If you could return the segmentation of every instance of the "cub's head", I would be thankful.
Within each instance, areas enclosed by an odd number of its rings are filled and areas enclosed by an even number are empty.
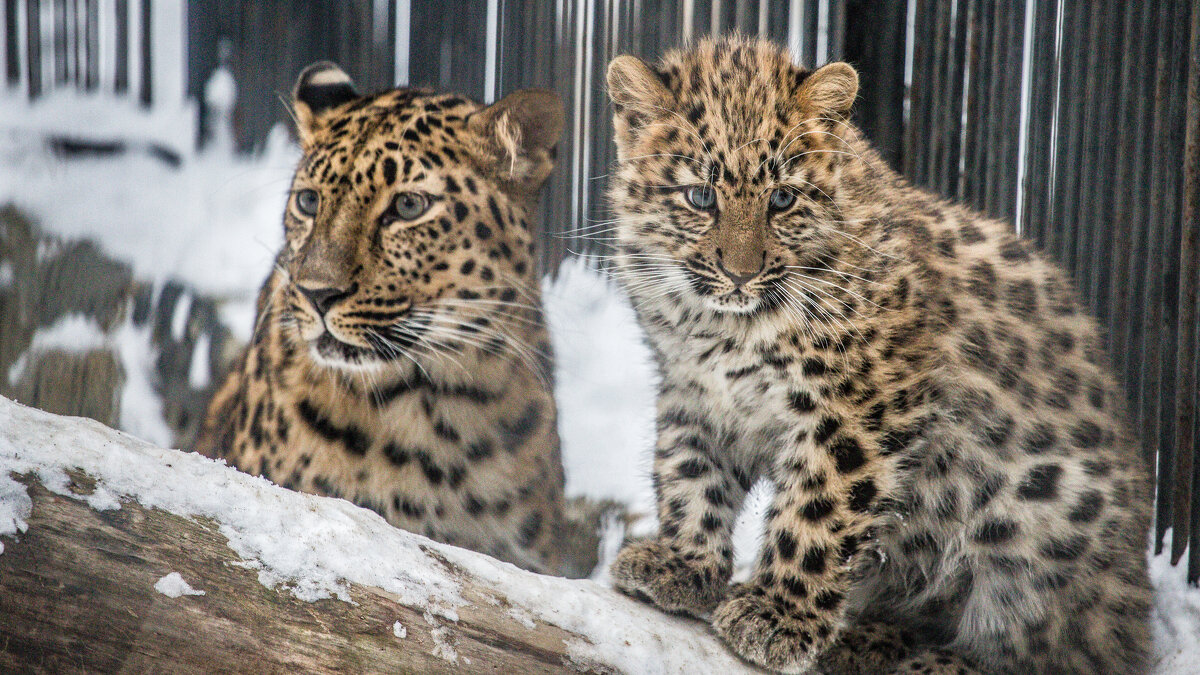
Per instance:
[[[703,311],[729,315],[750,314],[784,305],[813,282],[800,275],[817,268],[847,242],[836,200],[842,168],[856,156],[846,139],[854,134],[844,120],[857,94],[858,76],[850,65],[835,62],[812,72],[794,65],[785,51],[768,42],[734,38],[702,41],[694,50],[671,52],[654,68],[632,56],[620,56],[608,66],[607,83],[615,111],[614,123],[619,166],[609,192],[617,214],[618,263],[629,291],[636,296],[668,298]]]
[[[347,75],[330,63],[318,63],[304,70],[294,89],[293,106],[303,157],[295,174],[285,215],[286,243],[277,260],[276,273],[281,280],[279,316],[289,339],[305,347],[317,363],[335,368],[370,369],[389,364],[453,359],[476,349],[500,351],[510,330],[504,322],[527,321],[538,300],[530,214],[536,194],[552,168],[554,148],[563,124],[558,95],[544,90],[521,90],[488,107],[460,96],[413,89],[398,89],[360,97]]]

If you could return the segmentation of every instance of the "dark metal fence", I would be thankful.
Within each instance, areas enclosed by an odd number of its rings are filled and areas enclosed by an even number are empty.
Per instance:
[[[1166,531],[1172,528],[1171,557],[1177,563],[1190,543],[1187,578],[1194,584],[1200,576],[1200,463],[1195,463],[1200,427],[1197,417],[1197,293],[1200,282],[1196,240],[1200,224],[1200,1],[1172,0],[1144,3],[1113,0],[1004,2],[1000,0],[961,0],[954,2],[914,1],[912,83],[900,164],[911,179],[1014,223],[1020,233],[1034,240],[1074,276],[1084,301],[1100,320],[1114,364],[1128,394],[1130,419],[1143,440],[1146,456],[1158,470],[1154,547],[1161,552]],[[885,63],[899,63],[898,49]]]
[[[219,39],[232,41],[232,68],[242,93],[237,124],[243,147],[253,147],[274,123],[287,121],[283,98],[302,65],[321,58],[337,60],[367,89],[406,84],[452,89],[486,101],[525,86],[553,87],[562,94],[568,118],[556,170],[545,198],[544,264],[547,271],[571,253],[594,250],[598,243],[577,234],[605,217],[604,180],[612,161],[610,113],[603,88],[605,64],[620,52],[653,59],[669,48],[702,35],[735,31],[763,35],[789,45],[804,66],[843,58],[858,66],[863,82],[855,118],[889,160],[912,180],[1008,221],[1071,271],[1086,302],[1104,325],[1114,365],[1128,392],[1130,417],[1157,469],[1156,547],[1162,549],[1166,529],[1173,529],[1172,560],[1178,562],[1189,542],[1188,577],[1194,584],[1200,576],[1200,464],[1194,461],[1200,428],[1197,412],[1198,233],[1200,214],[1200,0],[1092,0],[560,0],[556,2],[399,0],[266,1],[198,0],[188,3],[188,91],[197,96],[218,60]],[[50,62],[34,53],[45,41],[5,43],[7,82],[48,82],[21,73]],[[7,34],[50,13],[33,11],[39,0],[4,0]],[[93,0],[76,0],[67,4],[86,25],[95,12]],[[130,7],[147,8],[147,0],[108,0],[130,25]],[[152,62],[150,55],[131,56],[128,44],[116,69]],[[89,70],[73,71],[64,66],[88,87]]]

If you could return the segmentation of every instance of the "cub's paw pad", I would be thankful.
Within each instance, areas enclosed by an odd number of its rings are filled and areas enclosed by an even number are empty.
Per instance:
[[[697,554],[684,552],[661,539],[631,543],[619,553],[610,570],[616,588],[629,595],[642,599],[647,599],[666,611],[703,615],[711,611],[723,595],[729,574],[721,571],[718,564]]]
[[[812,671],[815,651],[826,644],[831,631],[827,624],[813,618],[805,619],[801,610],[789,605],[786,600],[771,597],[761,588],[739,585],[713,611],[712,625],[735,653],[752,662],[783,673],[807,673]]]

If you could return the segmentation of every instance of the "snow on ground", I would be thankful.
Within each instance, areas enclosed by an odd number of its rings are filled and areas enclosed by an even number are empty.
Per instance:
[[[1156,590],[1152,621],[1155,649],[1159,661],[1155,673],[1182,675],[1200,673],[1200,588],[1186,586],[1186,562],[1174,567],[1170,563],[1171,538],[1173,534],[1168,530],[1162,554],[1156,556],[1150,555],[1150,578]],[[1181,560],[1187,561],[1186,551]]]
[[[44,229],[67,238],[92,238],[114,257],[131,262],[138,277],[158,283],[173,278],[226,301],[220,315],[245,340],[252,328],[254,295],[281,240],[281,213],[297,152],[279,130],[256,159],[239,159],[216,153],[197,156],[189,150],[194,133],[194,112],[189,108],[146,112],[129,103],[57,93],[33,107],[0,90],[0,204],[12,201],[35,217]],[[609,281],[579,260],[569,260],[544,287],[546,309],[557,359],[557,392],[568,494],[621,501],[642,518],[632,526],[636,535],[655,531],[650,473],[653,427],[654,374],[651,359],[628,303]],[[382,529],[382,521],[349,505],[315,506],[314,498],[292,495],[260,498],[261,504],[238,515],[237,545],[267,583],[287,583],[303,598],[339,593],[350,558],[318,564],[304,543],[265,554],[278,527],[306,534],[305,543]],[[1200,591],[1184,586],[1184,571],[1161,556],[1150,559],[1156,588],[1155,634],[1162,675],[1200,671]],[[121,428],[162,444],[170,437],[149,377],[154,358],[144,331],[125,325],[110,339],[131,371],[122,396]],[[179,150],[183,163],[175,170],[137,150],[118,158],[60,161],[48,154],[36,139],[39,132],[63,133],[86,128],[91,138],[130,138]],[[738,569],[743,575],[754,560],[770,490],[757,486],[734,533]],[[493,562],[476,570],[530,603],[549,602],[559,587],[512,576],[512,570]],[[0,534],[22,532],[29,501],[23,488],[0,471]],[[453,614],[453,594],[444,579],[400,577],[384,580],[438,596],[430,610],[444,619]],[[601,587],[586,586],[564,599],[567,623],[584,621],[590,601],[603,606],[611,600]],[[91,335],[89,328],[66,321],[34,339],[46,348]],[[208,473],[203,464],[184,463],[193,472],[219,481],[223,492],[248,489],[242,477]],[[271,506],[286,502],[304,505],[302,522],[280,521]],[[88,499],[98,508],[115,507],[115,499],[102,489]],[[0,446],[20,432],[0,422]],[[194,508],[220,508],[218,501],[207,497]],[[162,500],[183,509],[183,495]],[[0,270],[0,287],[9,282],[11,271]],[[170,455],[140,448],[158,461]],[[267,528],[260,537],[251,530],[258,526]],[[675,621],[656,614],[655,621]]]
[[[162,577],[155,583],[154,587],[157,592],[172,598],[177,598],[186,595],[199,596],[206,595],[205,591],[193,589],[182,577],[178,572],[172,572]]]
[[[459,608],[465,605],[457,578],[449,572],[455,565],[481,581],[485,592],[516,607],[511,620],[524,627],[531,616],[583,637],[567,646],[577,662],[605,665],[623,672],[650,673],[743,672],[747,669],[709,632],[695,630],[695,622],[668,616],[593,582],[539,576],[476,553],[443,545],[392,527],[378,515],[341,500],[311,496],[287,490],[193,453],[160,449],[89,420],[58,417],[0,398],[0,535],[20,537],[31,509],[26,489],[8,475],[34,473],[53,492],[78,499],[68,488],[67,470],[77,468],[96,478],[98,490],[185,517],[211,519],[247,568],[257,570],[260,582],[308,602],[331,597],[349,601],[349,584],[376,586],[396,595],[402,603],[422,609],[439,642],[439,656],[450,661],[461,660],[453,645]],[[160,593],[184,588],[162,579]],[[438,563],[423,547],[450,561],[450,568]],[[393,634],[401,638],[407,630],[392,625]]]

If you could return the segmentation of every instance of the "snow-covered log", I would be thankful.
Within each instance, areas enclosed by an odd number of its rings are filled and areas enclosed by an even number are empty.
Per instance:
[[[753,670],[729,654],[704,623],[665,615],[590,581],[570,581],[531,574],[479,554],[443,545],[389,526],[380,516],[343,501],[291,492],[192,453],[160,449],[89,420],[56,416],[0,399],[0,672],[484,672],[488,673],[615,672],[644,673],[749,672]]]

